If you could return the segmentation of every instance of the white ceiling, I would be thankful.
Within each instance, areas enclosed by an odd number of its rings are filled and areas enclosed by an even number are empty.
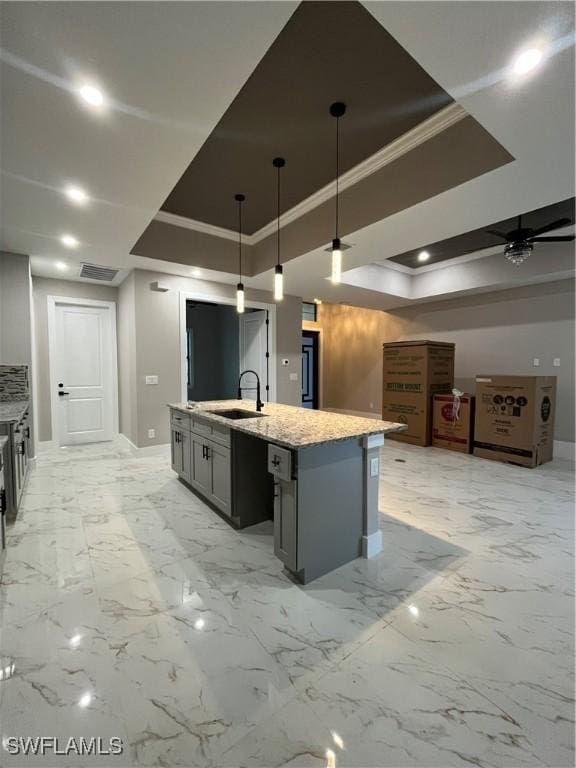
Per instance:
[[[297,3],[54,3],[2,3],[2,207],[0,248],[31,254],[34,274],[74,277],[74,273],[56,273],[55,262],[83,260],[126,268],[137,266],[190,275],[190,268],[130,255],[130,250],[211,130],[289,17]],[[574,5],[566,2],[368,2],[364,4],[426,70],[511,152],[516,161],[346,237],[355,246],[344,254],[346,268],[353,271],[394,255],[574,196]],[[380,292],[356,285],[332,286],[327,279],[330,255],[320,250],[289,262],[285,268],[287,293],[386,308],[429,297],[386,266]],[[573,247],[539,245],[524,272],[504,262],[494,270],[491,257],[435,270],[427,281],[433,296],[455,295],[451,279],[457,267],[459,291],[543,281],[573,269]],[[522,79],[510,78],[510,64],[517,52],[532,44],[542,45],[549,54],[541,69]],[[95,81],[115,102],[100,115],[81,104],[73,90],[84,80]],[[97,201],[81,209],[69,205],[60,192],[69,181],[85,186]],[[76,235],[83,245],[71,253],[57,240],[64,231]],[[269,289],[272,277],[269,272],[245,283]],[[229,282],[235,277],[203,271],[205,276]],[[6,63],[7,53],[20,59]]]
[[[51,3],[0,3],[2,61],[1,188],[2,196],[0,249],[32,255],[33,273],[61,277],[73,274],[57,272],[54,265],[58,259],[73,264],[81,260],[120,267],[155,266],[128,253],[157,211],[175,183],[290,16],[298,3],[190,2],[95,3],[55,2]],[[76,97],[76,89],[86,81],[95,83],[114,101],[111,107],[98,113]],[[81,209],[70,204],[61,193],[68,182],[85,187],[95,201]],[[59,243],[61,233],[72,233],[82,245],[72,253]],[[165,261],[156,264],[167,272]]]

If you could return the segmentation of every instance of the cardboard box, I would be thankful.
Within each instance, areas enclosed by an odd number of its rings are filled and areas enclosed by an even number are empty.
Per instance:
[[[453,394],[437,394],[433,396],[432,441],[433,446],[466,453],[471,453],[473,446],[475,399],[472,395],[462,394],[458,400]]]
[[[454,371],[454,343],[429,341],[408,341],[383,344],[383,396],[382,419],[407,424],[407,431],[400,433],[391,433],[388,437],[420,446],[430,445],[432,426],[432,396],[438,392],[449,392],[453,389]]]
[[[474,456],[530,467],[534,467],[551,460],[553,456],[554,427],[557,377],[485,375],[476,377],[476,407],[474,449]]]

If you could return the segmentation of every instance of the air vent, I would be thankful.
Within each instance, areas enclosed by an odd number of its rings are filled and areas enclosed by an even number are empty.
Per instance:
[[[80,277],[88,279],[109,282],[113,281],[120,269],[85,263],[81,263]]]

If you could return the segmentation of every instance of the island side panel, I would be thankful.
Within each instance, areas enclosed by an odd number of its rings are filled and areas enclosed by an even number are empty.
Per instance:
[[[373,557],[382,551],[382,533],[379,523],[379,485],[380,449],[384,444],[384,434],[366,436],[363,441],[364,504],[363,517],[362,555],[366,558]]]
[[[298,495],[298,578],[306,583],[360,556],[362,551],[364,492],[363,446],[361,440],[353,439],[299,450],[297,463]]]

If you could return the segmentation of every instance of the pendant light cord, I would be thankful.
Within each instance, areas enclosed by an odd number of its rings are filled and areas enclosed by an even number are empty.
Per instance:
[[[239,225],[239,230],[238,228],[239,234],[239,282],[242,283],[242,201],[238,201]]]
[[[336,185],[335,208],[335,235],[337,239],[339,236],[339,120],[339,117],[336,118]]]
[[[277,168],[277,264],[280,265],[280,165]]]

